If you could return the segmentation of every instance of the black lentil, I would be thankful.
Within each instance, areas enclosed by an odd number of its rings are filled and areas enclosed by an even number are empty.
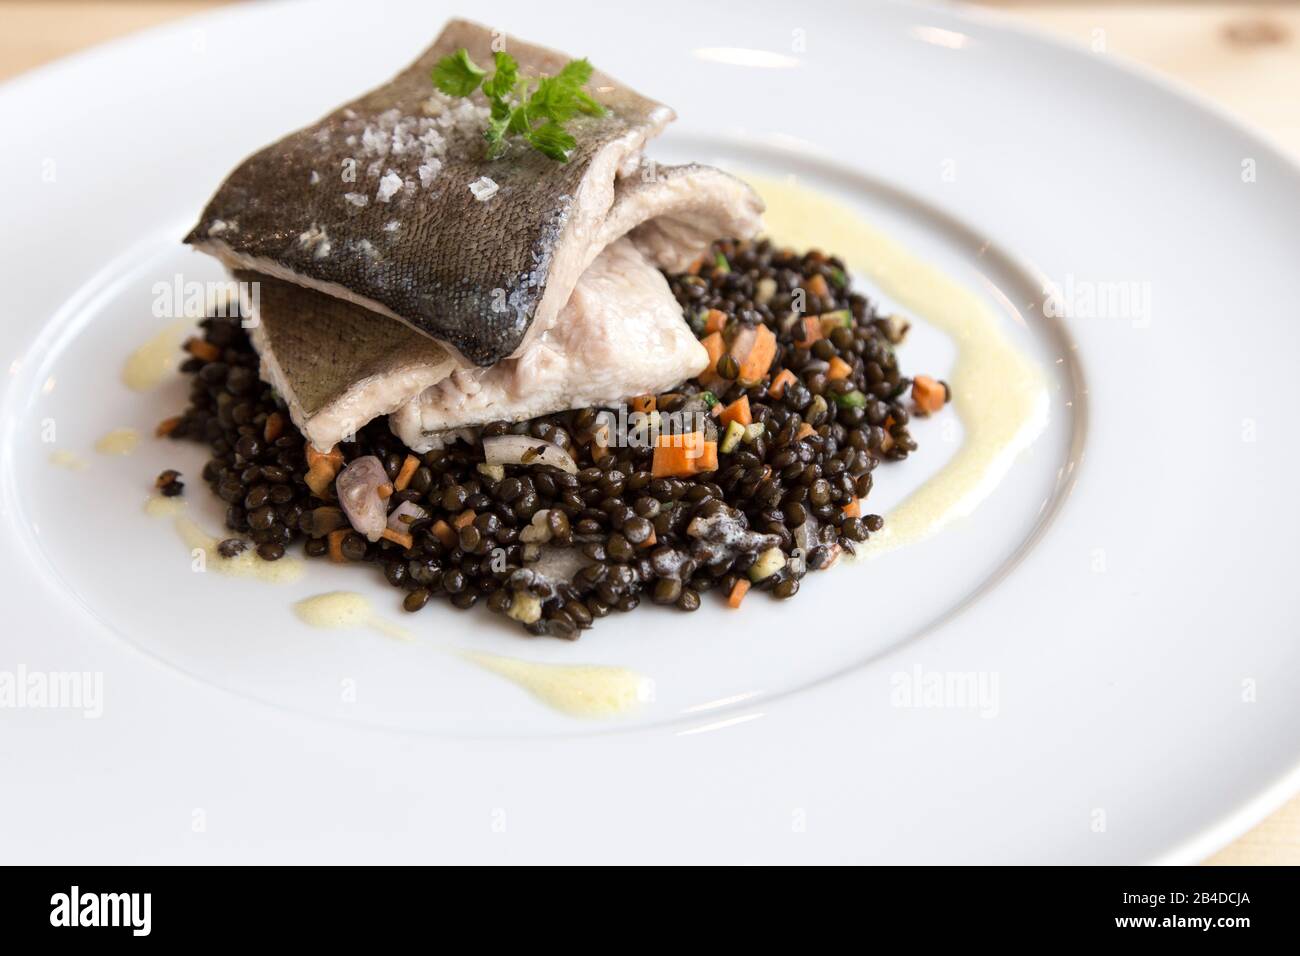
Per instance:
[[[480,471],[482,448],[459,441],[417,456],[421,464],[388,506],[415,503],[427,514],[407,526],[411,547],[387,539],[372,542],[350,530],[338,545],[344,560],[376,565],[388,583],[404,592],[403,607],[414,613],[437,596],[464,610],[484,599],[490,610],[504,614],[512,606],[515,575],[531,573],[530,564],[547,547],[578,547],[589,561],[570,581],[527,585],[542,602],[542,617],[525,626],[530,633],[572,638],[612,610],[631,611],[644,596],[666,606],[694,612],[710,590],[726,597],[763,549],[776,545],[790,557],[802,557],[760,582],[758,588],[782,600],[796,595],[804,572],[832,565],[839,551],[851,551],[885,524],[877,513],[856,517],[848,508],[873,490],[873,471],[881,461],[904,459],[916,447],[904,403],[912,380],[900,373],[894,348],[907,332],[906,322],[879,313],[866,298],[850,290],[842,262],[813,251],[803,255],[765,241],[715,243],[704,261],[726,258],[729,268],[665,276],[688,322],[702,339],[705,313],[712,308],[724,313],[723,338],[729,344],[744,328],[765,323],[777,338],[777,356],[760,382],[739,382],[740,362],[726,352],[707,382],[694,380],[654,398],[661,413],[747,400],[756,426],[726,452],[719,449],[717,470],[691,478],[652,477],[652,448],[613,446],[593,454],[592,431],[598,425],[596,409],[557,413],[522,424],[495,422],[483,427],[483,435],[527,434],[569,450],[579,469],[576,476],[548,466],[504,465],[504,473]],[[336,501],[317,498],[307,485],[304,437],[291,424],[274,390],[258,378],[258,358],[238,318],[205,318],[202,333],[220,351],[216,362],[189,357],[181,368],[192,374],[189,405],[169,435],[202,442],[212,450],[202,480],[227,504],[229,530],[249,538],[263,560],[276,560],[301,540],[309,558],[330,555],[329,534],[349,527]],[[366,425],[340,448],[345,462],[364,455],[377,455],[391,478],[410,454],[382,420]],[[712,552],[690,528],[696,519],[732,521],[753,545]],[[183,484],[174,470],[157,477],[163,495],[180,494]],[[810,313],[820,313],[820,325],[791,310],[796,290],[802,290]],[[242,537],[226,538],[217,549],[232,558],[251,545]],[[769,390],[778,371],[790,372],[780,399]],[[828,373],[834,358],[848,374],[834,379]],[[807,341],[809,327],[820,326],[821,334]]]

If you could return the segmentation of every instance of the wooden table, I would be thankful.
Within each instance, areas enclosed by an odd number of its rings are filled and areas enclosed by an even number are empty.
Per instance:
[[[1054,3],[988,0],[980,5],[1097,48],[1100,43],[1108,53],[1137,60],[1175,78],[1237,114],[1300,160],[1300,7],[1281,4],[1203,3]],[[0,0],[0,80],[99,42],[221,4],[226,0]],[[1300,864],[1300,797],[1296,797],[1251,831],[1206,861],[1212,864]]]

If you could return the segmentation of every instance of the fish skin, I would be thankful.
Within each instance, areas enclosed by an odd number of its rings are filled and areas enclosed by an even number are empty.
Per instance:
[[[696,359],[686,349],[678,353],[677,377],[665,373],[670,366],[661,361],[649,368],[636,348],[573,355],[579,366],[596,360],[610,367],[572,373],[566,385],[547,375],[547,396],[512,394],[487,414],[473,402],[459,417],[438,416],[435,385],[454,371],[460,379],[496,378],[499,366],[530,365],[551,351],[549,343],[574,337],[565,324],[574,318],[570,306],[579,295],[590,306],[589,264],[550,329],[535,331],[520,352],[489,369],[461,368],[435,341],[401,323],[344,300],[282,280],[236,270],[236,279],[261,282],[260,306],[251,339],[262,359],[262,377],[280,391],[298,428],[322,451],[371,419],[389,413],[391,428],[411,446],[423,451],[433,434],[498,419],[512,419],[621,398],[674,385],[699,371],[704,357],[661,276],[655,275],[663,298],[657,307],[629,287],[627,301],[610,301],[606,309],[615,326],[626,322],[628,308],[642,308],[645,322],[661,321],[664,306],[676,315],[680,331],[695,347]],[[652,264],[668,271],[681,271],[719,236],[750,237],[760,230],[762,203],[746,184],[721,170],[696,164],[647,166],[654,176],[627,175],[615,183],[615,202],[586,248],[595,261],[623,236]],[[592,390],[604,371],[625,375],[622,389]],[[515,393],[529,379],[519,376],[510,390]],[[628,268],[626,278],[633,281],[636,269]],[[624,255],[614,261],[632,266]],[[593,330],[592,343],[603,337]]]
[[[435,341],[386,317],[377,317],[354,304],[280,279],[238,269],[232,277],[243,283],[256,283],[257,292],[249,319],[251,340],[260,357],[260,377],[274,386],[283,398],[294,423],[317,449],[326,450],[352,435],[372,419],[395,411],[408,399],[435,385],[457,368],[456,359]]]
[[[558,163],[515,141],[501,159],[487,161],[482,135],[484,100],[476,91],[472,105],[445,97],[434,89],[430,75],[437,60],[463,46],[480,65],[491,61],[494,34],[480,25],[453,19],[430,48],[395,79],[249,157],[222,184],[184,241],[236,268],[246,268],[354,301],[381,317],[396,318],[447,345],[476,365],[489,366],[517,350],[540,310],[554,317],[582,269],[559,269],[570,288],[547,291],[561,251],[571,239],[581,243],[588,196],[598,216],[611,201],[613,170],[638,157],[641,145],[674,117],[670,108],[638,94],[597,71],[587,87],[608,110],[604,117],[578,116],[569,126],[579,142],[568,163]],[[437,130],[444,143],[440,169],[428,187],[421,185],[417,165],[427,157],[423,145],[379,157],[378,174],[371,176],[370,140],[381,151],[382,136],[366,137],[365,127],[390,133],[405,120]],[[505,44],[526,75],[553,74],[570,59],[565,55],[509,37]],[[379,184],[390,168],[408,184],[386,202],[379,200]],[[486,175],[500,187],[487,202],[476,199],[468,185]],[[454,121],[442,126],[426,109],[450,110]],[[342,181],[345,160],[355,160],[355,181]],[[364,206],[346,196],[365,196]],[[382,130],[387,115],[393,130]]]

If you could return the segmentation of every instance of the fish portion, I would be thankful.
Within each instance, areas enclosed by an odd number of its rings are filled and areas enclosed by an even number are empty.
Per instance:
[[[478,63],[492,61],[494,33],[478,25],[454,19],[417,61],[388,83],[249,157],[224,182],[185,241],[228,265],[304,285],[359,304],[378,317],[395,318],[443,342],[472,363],[486,367],[515,352],[535,320],[547,328],[567,300],[578,277],[599,250],[589,248],[613,202],[615,173],[637,168],[643,144],[673,118],[672,110],[596,72],[588,87],[607,110],[603,117],[578,116],[570,126],[579,143],[567,163],[558,163],[517,142],[503,158],[487,161],[482,133],[488,114],[481,92],[460,100],[438,92],[429,79],[436,60],[464,46]],[[569,60],[565,55],[506,36],[505,44],[526,75],[554,74]],[[498,188],[488,197],[469,188],[486,175]]]
[[[702,371],[708,363],[708,354],[682,319],[681,309],[662,274],[630,238],[621,238],[608,246],[582,276],[552,330],[534,340],[519,357],[505,360],[488,369],[462,369],[400,407],[390,419],[392,430],[410,447],[420,452],[441,444],[441,433],[498,420],[520,421],[571,408],[613,405],[631,396],[667,390]]]
[[[258,283],[259,294],[250,308],[250,338],[259,355],[261,377],[279,391],[296,426],[315,447],[324,450],[349,437],[371,420],[387,414],[442,380],[458,367],[453,355],[431,339],[389,319],[379,319],[352,303],[281,280],[242,271],[234,273],[237,280]]]
[[[483,133],[488,111],[481,93],[457,100],[437,91],[430,78],[436,60],[464,46],[478,63],[489,63],[501,37],[476,24],[454,19],[425,53],[395,79],[246,159],[224,182],[185,241],[221,260],[239,279],[262,283],[253,335],[263,378],[278,388],[298,429],[322,451],[384,414],[406,444],[424,451],[458,431],[496,420],[516,421],[560,410],[619,402],[630,396],[664,390],[698,373],[708,361],[658,270],[682,271],[720,237],[752,238],[761,228],[762,202],[748,185],[718,169],[694,164],[661,166],[642,157],[642,147],[674,117],[671,110],[596,71],[588,89],[608,110],[603,117],[578,117],[570,124],[578,145],[563,164],[516,142],[499,159],[487,160]],[[507,36],[503,41],[525,76],[554,74],[569,60],[566,56]]]
[[[315,446],[325,449],[374,418],[393,413],[392,427],[407,444],[422,451],[441,441],[437,433],[499,420],[515,421],[568,408],[615,403],[629,396],[667,389],[699,372],[706,359],[656,267],[679,272],[719,235],[751,236],[761,227],[761,206],[747,184],[721,171],[701,165],[656,166],[646,162],[635,174],[615,182],[615,201],[596,234],[584,243],[583,259],[594,259],[575,283],[567,303],[547,329],[538,324],[517,354],[484,370],[459,360],[430,337],[348,301],[280,279],[237,270],[236,278],[263,283],[252,339],[262,359],[262,375],[283,395],[294,422]]]

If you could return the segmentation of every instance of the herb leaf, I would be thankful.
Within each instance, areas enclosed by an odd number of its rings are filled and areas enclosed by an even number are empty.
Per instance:
[[[516,62],[509,54],[502,52],[496,52],[494,61],[495,71],[492,77],[483,84],[483,90],[488,99],[494,103],[503,100],[513,92],[518,80],[518,67]]]
[[[433,72],[433,82],[439,90],[451,96],[464,97],[473,93],[487,73],[477,66],[470,58],[466,49],[462,48],[455,53],[441,59],[435,66]]]
[[[576,139],[558,123],[553,121],[549,121],[525,134],[528,142],[536,149],[552,159],[562,162],[567,162],[570,153],[576,146]]]
[[[577,142],[563,125],[579,113],[590,116],[604,116],[605,108],[582,88],[591,78],[594,69],[586,59],[570,61],[556,75],[532,80],[520,77],[517,61],[506,52],[495,52],[492,76],[471,61],[466,48],[440,59],[433,69],[433,82],[438,89],[450,96],[467,97],[480,87],[490,105],[490,116],[484,132],[488,158],[496,158],[504,152],[508,136],[517,136],[551,159],[566,163]]]

